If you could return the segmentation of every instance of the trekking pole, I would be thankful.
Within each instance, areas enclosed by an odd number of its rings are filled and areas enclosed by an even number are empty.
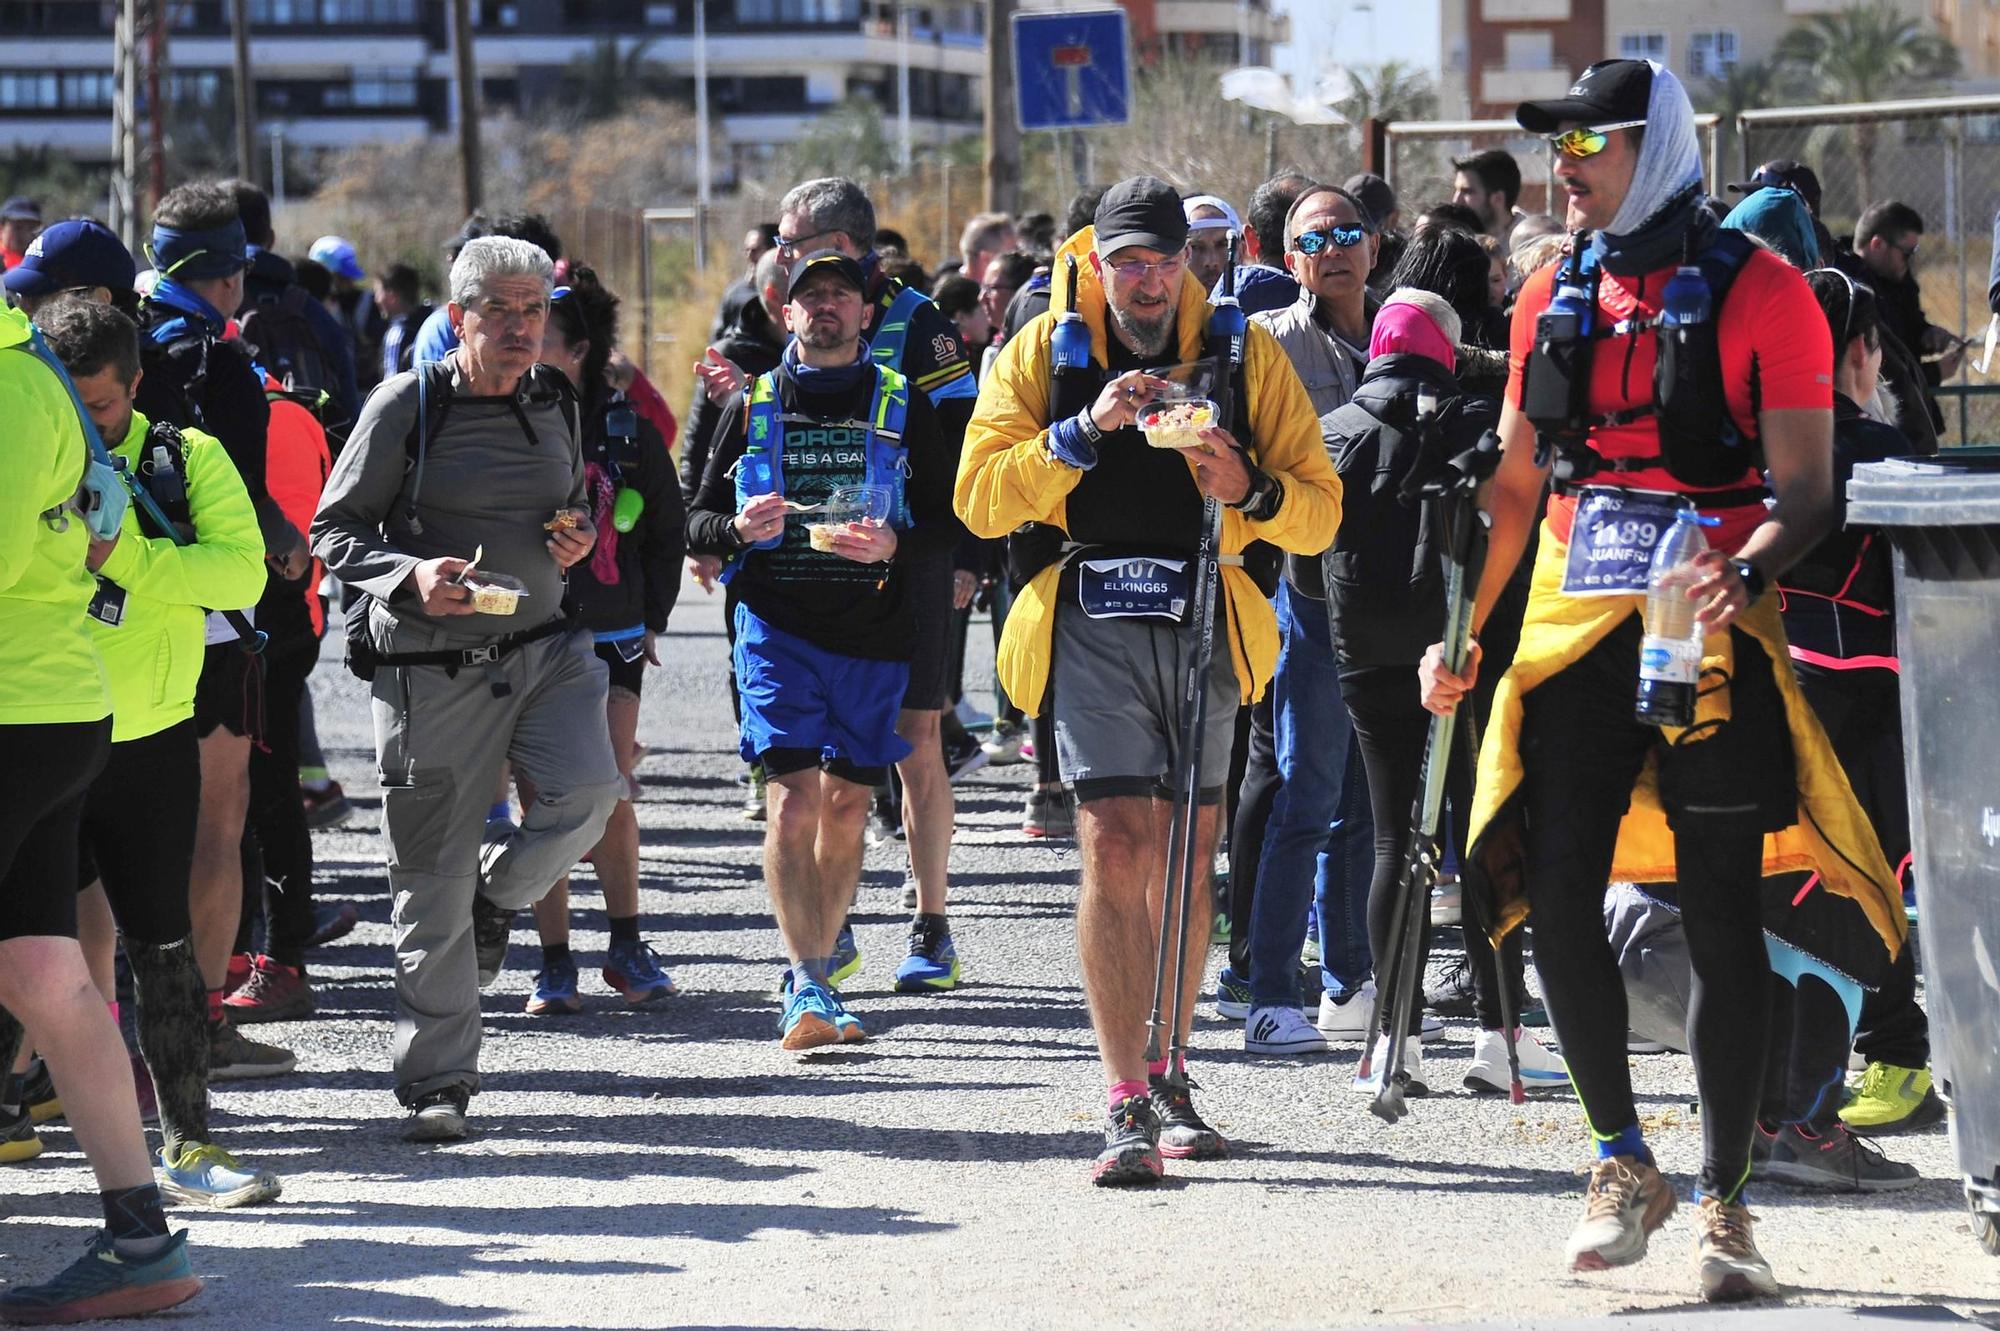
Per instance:
[[[1372,1081],[1373,1048],[1381,1028],[1381,1009],[1386,1000],[1390,1016],[1387,1056],[1370,1110],[1390,1124],[1407,1115],[1405,1088],[1409,1079],[1404,1067],[1405,1033],[1415,1009],[1417,969],[1431,886],[1436,882],[1438,833],[1457,720],[1455,712],[1430,719],[1419,793],[1412,809],[1413,833],[1399,880],[1389,980],[1394,987],[1386,999],[1379,983],[1357,1081]],[[1437,503],[1442,529],[1447,533],[1444,666],[1454,674],[1462,674],[1470,653],[1471,627],[1480,561],[1474,542],[1476,524],[1481,520],[1476,501],[1478,487],[1498,464],[1498,439],[1489,431],[1473,448],[1446,463],[1433,478],[1404,485],[1401,498]],[[1426,407],[1420,397],[1419,430],[1434,418],[1435,404]]]

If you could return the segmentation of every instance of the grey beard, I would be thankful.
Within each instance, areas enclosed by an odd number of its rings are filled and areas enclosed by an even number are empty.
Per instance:
[[[1155,356],[1167,351],[1176,323],[1177,308],[1171,305],[1157,321],[1140,320],[1124,309],[1111,304],[1110,311],[1115,322],[1133,351],[1142,356]]]

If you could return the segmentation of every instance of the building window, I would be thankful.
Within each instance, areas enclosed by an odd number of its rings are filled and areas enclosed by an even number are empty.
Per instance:
[[[1693,78],[1721,77],[1738,63],[1738,35],[1732,30],[1697,31],[1690,35],[1687,69],[1688,75]]]
[[[349,84],[332,86],[326,89],[323,104],[329,108],[359,108],[363,109],[410,108],[416,106],[419,97],[415,74],[386,72],[373,70],[356,70]]]
[[[644,21],[648,26],[661,27],[673,27],[678,21],[678,5],[674,3],[647,3],[644,9]]]
[[[67,71],[61,75],[61,93],[63,106],[67,109],[108,109],[113,105],[116,93],[116,80],[109,71]]]
[[[1503,37],[1504,68],[1518,70],[1545,70],[1554,66],[1553,31],[1548,29],[1505,30]]]
[[[1619,36],[1619,58],[1652,60],[1664,63],[1668,60],[1668,46],[1666,34],[1661,33],[1627,33]]]
[[[170,105],[212,107],[222,98],[223,85],[220,72],[213,70],[173,70],[169,72],[168,99]]]
[[[736,18],[739,23],[810,23],[815,24],[858,23],[860,16],[860,0],[735,0]]]
[[[58,76],[53,72],[27,71],[0,71],[0,109],[56,109],[60,104]]]

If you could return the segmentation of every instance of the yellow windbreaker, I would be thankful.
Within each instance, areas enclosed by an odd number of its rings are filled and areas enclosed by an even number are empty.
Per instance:
[[[954,511],[976,537],[1000,538],[1031,521],[1066,529],[1066,498],[1083,473],[1050,455],[1047,443],[1053,314],[1068,303],[1064,255],[1075,254],[1079,260],[1076,306],[1091,331],[1093,361],[1108,364],[1105,294],[1087,260],[1095,235],[1086,227],[1059,250],[1051,312],[1035,318],[1005,345],[983,384],[965,438],[954,494]],[[1258,467],[1278,480],[1285,497],[1271,522],[1255,522],[1233,509],[1224,510],[1220,552],[1227,560],[1258,539],[1293,553],[1315,556],[1332,543],[1340,519],[1341,484],[1324,450],[1317,415],[1281,347],[1265,329],[1252,322],[1245,345],[1245,375],[1252,440],[1243,441]],[[1030,715],[1039,715],[1049,673],[1060,562],[1043,569],[1022,591],[1010,611],[998,655],[998,671],[1009,698]],[[1230,649],[1243,703],[1260,698],[1275,666],[1279,639],[1273,610],[1239,562],[1221,568]],[[1184,361],[1199,358],[1210,307],[1198,281],[1184,274],[1178,317],[1179,354]]]

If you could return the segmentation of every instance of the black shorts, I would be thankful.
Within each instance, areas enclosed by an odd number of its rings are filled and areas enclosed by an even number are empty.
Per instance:
[[[842,756],[824,759],[823,751],[801,747],[774,747],[761,752],[757,757],[769,780],[817,767],[830,775],[871,790],[888,782],[889,766],[858,766]]]
[[[262,656],[244,651],[235,641],[207,646],[196,692],[194,719],[197,738],[206,738],[220,727],[231,734],[261,740],[263,728]]]
[[[597,656],[607,664],[609,688],[627,690],[636,697],[642,693],[644,673],[648,664],[644,652],[644,641],[641,637],[615,642],[597,642],[594,649]]]
[[[76,937],[76,882],[80,823],[89,786],[103,766],[110,746],[111,720],[93,722],[0,726],[0,843],[0,939],[24,937]]]
[[[909,680],[901,706],[911,710],[942,710],[945,705],[950,659],[955,639],[952,606],[954,574],[950,552],[914,561],[907,567],[907,593],[911,602],[914,638]]]
[[[82,812],[76,881],[79,891],[101,878],[120,932],[133,941],[169,945],[190,934],[188,893],[200,800],[201,778],[199,748],[191,719],[146,737],[113,744],[103,768],[88,790]]]

